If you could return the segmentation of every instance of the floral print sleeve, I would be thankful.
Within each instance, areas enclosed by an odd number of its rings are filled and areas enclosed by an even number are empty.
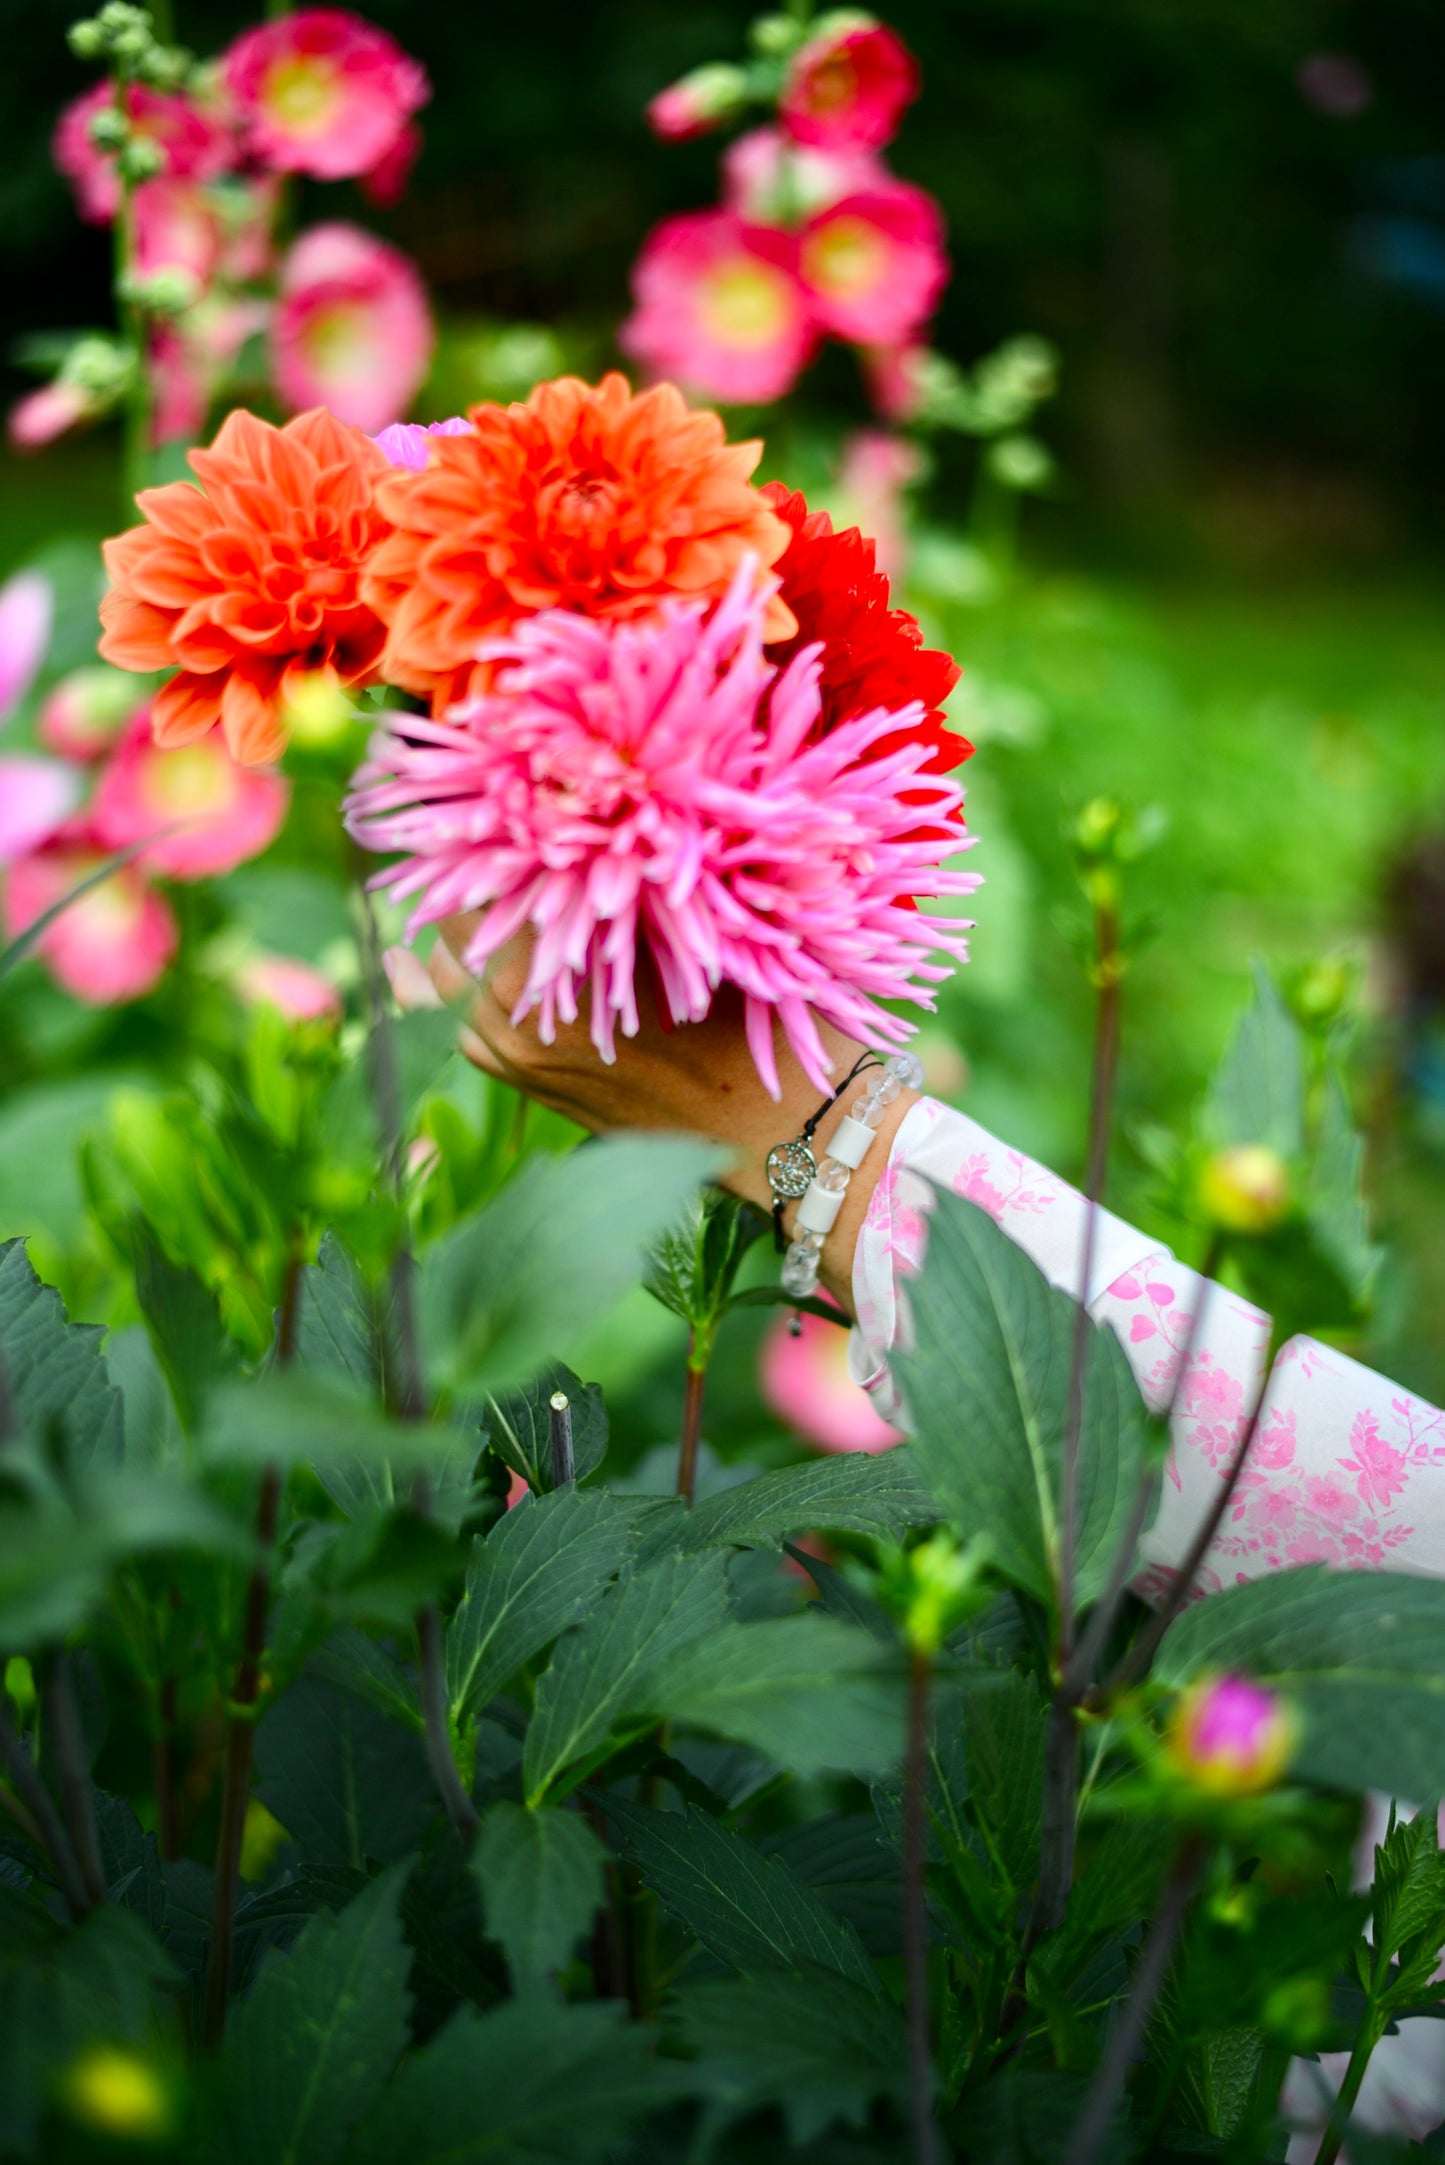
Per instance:
[[[1445,1415],[1339,1353],[1301,1337],[1287,1343],[1276,1359],[1250,1461],[1197,1583],[1205,1591],[1285,1566],[1320,1560],[1338,1566],[1383,1566],[1445,1576]],[[1262,1311],[1177,1263],[1171,1253],[1104,1211],[1096,1237],[1093,1281],[1086,1291],[1090,1313],[1116,1330],[1147,1402],[1160,1409],[1178,1384],[1162,1504],[1145,1544],[1139,1592],[1153,1594],[1170,1580],[1240,1442],[1259,1382],[1269,1323]],[[899,1129],[858,1243],[852,1275],[858,1323],[850,1348],[851,1370],[889,1419],[899,1412],[886,1357],[908,1325],[898,1282],[920,1266],[934,1189],[951,1190],[984,1208],[1054,1284],[1077,1296],[1086,1205],[1081,1195],[955,1110],[925,1097],[912,1108]]]

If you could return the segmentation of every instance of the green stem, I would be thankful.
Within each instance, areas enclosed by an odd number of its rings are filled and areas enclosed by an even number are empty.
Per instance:
[[[123,404],[122,517],[127,526],[133,522],[137,494],[147,486],[150,466],[151,400],[148,367],[148,330],[145,315],[138,302],[124,296],[134,257],[134,186],[118,165],[120,198],[114,225],[114,287],[118,319],[133,356],[133,365]],[[118,79],[115,86],[116,108],[126,116],[126,85]]]
[[[1350,2119],[1374,2050],[1384,2032],[1384,2024],[1371,1999],[1366,2008],[1329,2122],[1316,2155],[1315,2165],[1335,2165],[1349,2128]]]
[[[916,1647],[910,1649],[907,1734],[903,1798],[904,1936],[910,2108],[916,2165],[938,2165],[940,2150],[932,2097],[933,2079],[929,2030],[927,1891],[926,1887],[928,1718],[932,1665],[928,1654]]]
[[[690,1509],[695,1499],[698,1448],[700,1439],[702,1408],[708,1362],[711,1350],[710,1337],[700,1339],[695,1327],[690,1326],[676,1487],[676,1492]]]

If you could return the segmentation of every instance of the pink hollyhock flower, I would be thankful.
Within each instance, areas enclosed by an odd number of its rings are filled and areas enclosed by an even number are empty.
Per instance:
[[[424,471],[429,458],[429,439],[439,436],[453,436],[471,433],[472,424],[464,417],[452,417],[432,424],[394,423],[373,436],[373,440],[392,465],[416,472]]]
[[[746,95],[747,81],[741,70],[725,63],[712,63],[695,69],[653,98],[646,108],[647,122],[658,139],[671,142],[685,141],[709,132],[738,109]]]
[[[178,937],[175,920],[167,903],[133,863],[120,869],[63,910],[41,935],[35,948],[58,983],[80,1000],[93,1005],[108,1005],[138,999],[153,988],[175,955]],[[75,828],[55,837],[46,847],[12,864],[4,883],[3,914],[6,935],[13,940],[99,868],[107,854],[86,828]]]
[[[7,420],[7,431],[12,447],[23,452],[43,448],[98,411],[101,403],[93,393],[77,385],[58,381],[43,386],[21,398],[10,410]]]
[[[780,1317],[764,1339],[760,1355],[760,1386],[765,1403],[811,1443],[828,1452],[880,1452],[901,1440],[901,1435],[881,1418],[867,1394],[848,1371],[848,1331],[810,1314],[801,1315],[799,1335],[793,1335],[787,1319]]]
[[[148,706],[137,715],[100,776],[88,814],[96,838],[106,850],[120,850],[168,828],[176,828],[143,853],[148,872],[183,881],[222,875],[266,849],[282,827],[289,801],[289,786],[272,772],[235,762],[217,730],[173,750],[154,743]]]
[[[47,695],[38,714],[37,734],[45,748],[67,759],[86,762],[105,755],[137,708],[136,683],[133,675],[98,662],[68,673]]]
[[[24,858],[47,841],[73,811],[81,795],[82,778],[74,767],[49,759],[28,755],[0,757],[0,865]]]
[[[931,316],[948,275],[942,214],[931,197],[904,182],[894,182],[849,196],[812,218],[799,236],[799,275],[817,324],[842,338],[872,347],[905,343]]]
[[[0,590],[0,727],[6,723],[24,698],[44,660],[50,641],[54,608],[54,593],[50,580],[36,571],[23,571],[11,577]]]
[[[194,280],[198,294],[210,282],[220,261],[225,237],[223,223],[212,196],[195,183],[181,180],[157,179],[137,188],[133,203],[134,237],[134,268],[146,278],[162,271],[181,271]]]
[[[767,225],[792,226],[848,196],[889,182],[886,170],[868,151],[811,149],[798,144],[777,128],[764,126],[750,131],[731,143],[722,158],[724,205],[746,221]]]
[[[797,276],[797,242],[785,233],[747,224],[726,210],[683,215],[665,221],[647,238],[632,274],[636,309],[619,334],[619,344],[655,377],[675,380],[704,395],[727,402],[767,402],[786,394],[813,354],[816,336]]]
[[[159,326],[152,334],[148,362],[153,402],[152,431],[154,443],[195,442],[204,435],[208,415],[229,369],[248,339],[264,330],[271,316],[268,302],[248,296],[233,298],[213,293],[177,322]]]
[[[922,375],[928,356],[928,347],[910,338],[902,344],[865,348],[863,359],[864,375],[876,412],[886,421],[896,425],[908,423],[918,415],[923,396]]]
[[[929,750],[909,738],[924,719],[921,704],[848,718],[812,742],[821,714],[819,648],[803,648],[780,673],[763,658],[763,620],[769,596],[748,559],[720,604],[668,599],[654,620],[599,620],[545,608],[481,654],[496,665],[493,688],[436,722],[408,714],[397,735],[378,737],[347,807],[351,830],[367,848],[405,853],[376,883],[417,899],[411,931],[463,909],[485,912],[462,959],[476,971],[523,926],[537,935],[516,1019],[535,1009],[546,1043],[589,994],[591,1038],[605,1061],[615,1058],[615,1030],[636,1034],[639,945],[645,945],[660,1004],[675,1023],[703,1018],[724,982],[743,992],[747,1039],[764,1086],[776,1097],[775,1022],[813,1083],[825,1089],[830,1074],[814,1013],[865,1042],[902,1042],[911,1027],[876,1002],[902,998],[932,1006],[930,986],[950,974],[930,952],[965,958],[962,924],[923,916],[906,898],[971,892],[976,876],[940,869],[940,859],[968,845],[957,786],[923,770]]]
[[[290,1020],[298,1022],[339,1018],[343,1010],[342,996],[336,984],[313,967],[294,958],[269,953],[255,955],[242,964],[235,976],[236,989],[248,1004],[270,1006]]]
[[[360,185],[363,195],[373,206],[383,209],[394,207],[403,197],[410,175],[423,146],[422,131],[413,124],[408,124],[399,131],[387,153],[370,171],[360,176]]]
[[[893,138],[904,108],[917,97],[920,84],[918,65],[896,34],[880,23],[865,21],[841,30],[826,30],[803,44],[789,65],[778,112],[786,129],[801,143],[833,149],[848,148],[880,149]]]
[[[127,112],[133,131],[157,144],[166,157],[164,179],[202,181],[217,178],[231,167],[236,157],[235,139],[222,117],[184,95],[135,84],[126,93]],[[111,223],[119,207],[120,189],[115,157],[100,150],[91,139],[90,128],[95,116],[115,102],[111,84],[102,81],[70,104],[62,113],[52,138],[53,161],[74,188],[81,217],[89,223]]]
[[[1224,1674],[1199,1680],[1183,1693],[1166,1736],[1166,1749],[1177,1767],[1195,1786],[1225,1799],[1252,1796],[1275,1786],[1285,1772],[1296,1741],[1295,1722],[1277,1694],[1239,1675]]]
[[[854,431],[845,442],[839,474],[839,492],[846,502],[847,514],[839,523],[855,525],[874,541],[877,566],[895,586],[901,583],[906,566],[907,530],[904,490],[919,477],[922,462],[918,447],[907,439],[875,430]]]
[[[358,228],[339,223],[314,227],[297,241],[283,263],[271,335],[275,383],[288,412],[300,412],[324,404],[340,420],[374,434],[396,420],[411,403],[427,373],[434,344],[434,330],[422,280],[412,261]]]
[[[341,9],[306,8],[242,34],[223,57],[224,80],[242,119],[248,149],[255,159],[279,172],[299,172],[330,180],[368,175],[392,155],[412,116],[431,96],[425,71],[384,31]]]

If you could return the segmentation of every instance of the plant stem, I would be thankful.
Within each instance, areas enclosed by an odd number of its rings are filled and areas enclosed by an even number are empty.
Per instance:
[[[10,1385],[8,1369],[4,1359],[3,1350],[0,1350],[0,1448],[19,1437],[19,1419]]]
[[[480,1826],[473,1801],[460,1775],[451,1745],[440,1612],[435,1604],[427,1604],[417,1615],[418,1668],[426,1754],[439,1795],[465,1850],[469,1848]]]
[[[1363,2022],[1354,2042],[1343,2080],[1315,2158],[1315,2165],[1335,2165],[1349,2128],[1350,2119],[1375,2047],[1383,2034],[1383,2027],[1372,2006],[1368,2007]]]
[[[703,1400],[711,1341],[700,1340],[695,1327],[689,1327],[689,1335],[676,1490],[689,1509],[694,1504]]]
[[[552,1478],[555,1489],[575,1482],[576,1476],[570,1403],[565,1393],[559,1390],[549,1399],[549,1434]]]
[[[176,1862],[181,1854],[180,1818],[175,1777],[175,1739],[178,1682],[173,1672],[162,1677],[157,1694],[157,1731],[153,1748],[153,1784],[155,1792],[158,1848],[161,1859],[166,1862]]]
[[[148,373],[148,329],[143,309],[136,300],[126,298],[126,288],[134,260],[134,185],[117,161],[119,200],[114,226],[113,280],[118,321],[133,352],[133,366],[123,404],[122,517],[127,526],[134,520],[137,493],[146,486],[149,473],[151,417],[150,383]],[[116,111],[128,120],[127,85],[119,77],[115,84]]]
[[[49,1858],[62,1893],[74,1921],[79,1922],[92,1907],[71,1842],[49,1792],[15,1728],[9,1709],[0,1693],[0,1760],[19,1801],[19,1811],[6,1799],[14,1817],[23,1812],[34,1831],[32,1838]]]
[[[1087,2098],[1063,2165],[1093,2165],[1106,2139],[1136,2053],[1166,1976],[1203,1860],[1203,1842],[1193,1834],[1183,1841],[1161,1895],[1154,1919],[1105,2058]]]
[[[212,1927],[204,1989],[202,2044],[216,2050],[224,2034],[229,1992],[241,1847],[249,1798],[254,1734],[254,1709],[259,1694],[271,1561],[282,1487],[280,1469],[268,1464],[262,1474],[257,1507],[257,1557],[247,1588],[242,1646],[226,1731],[220,1825],[217,1847]]]
[[[916,1647],[910,1650],[903,1816],[904,1939],[910,2099],[916,2165],[939,2165],[938,2130],[933,2113],[928,1987],[928,1933],[926,1883],[928,1725],[932,1664],[927,1653]]]
[[[45,1706],[48,1711],[56,1772],[74,1854],[90,1904],[96,1907],[106,1901],[107,1891],[99,1844],[87,1757],[68,1656],[58,1647],[48,1657],[45,1669]]]

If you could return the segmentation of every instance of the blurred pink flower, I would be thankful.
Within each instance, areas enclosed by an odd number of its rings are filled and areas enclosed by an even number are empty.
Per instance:
[[[11,408],[7,418],[7,431],[12,447],[23,452],[43,448],[98,411],[101,403],[93,393],[75,384],[55,381],[25,395]]]
[[[763,657],[763,620],[769,597],[747,559],[720,604],[667,599],[654,620],[596,620],[545,608],[481,651],[496,666],[493,688],[436,721],[408,714],[358,774],[347,815],[364,847],[405,853],[377,882],[416,902],[412,932],[459,909],[484,912],[462,959],[475,971],[522,926],[537,933],[517,1017],[536,1009],[544,1042],[578,1016],[580,995],[589,993],[591,1038],[605,1061],[615,1058],[615,1031],[637,1032],[638,945],[646,947],[660,1002],[675,1023],[702,1018],[722,982],[741,988],[749,1046],[764,1086],[777,1097],[776,1022],[811,1080],[826,1089],[829,1069],[814,1014],[866,1042],[905,1040],[911,1026],[875,1003],[900,997],[931,1006],[931,984],[950,974],[930,953],[964,957],[963,923],[930,918],[900,898],[969,893],[977,878],[939,869],[939,859],[967,845],[956,785],[922,770],[929,749],[908,736],[924,719],[921,705],[851,717],[810,742],[821,713],[818,648],[806,647],[779,673]]]
[[[367,201],[377,208],[391,208],[402,199],[412,170],[423,146],[423,134],[416,125],[409,123],[400,130],[389,149],[373,168],[360,176],[359,184]]]
[[[23,699],[40,668],[48,648],[53,621],[54,593],[50,580],[36,571],[23,571],[12,576],[0,590],[0,728],[5,724]]]
[[[195,442],[204,436],[208,415],[229,370],[248,338],[264,330],[270,317],[270,305],[259,297],[212,294],[175,323],[161,325],[153,332],[148,359],[153,401],[152,432],[154,443]]]
[[[275,384],[290,413],[324,404],[340,420],[374,434],[396,420],[412,402],[428,370],[435,333],[422,280],[411,261],[361,229],[340,223],[313,227],[296,242],[283,263],[271,334]]]
[[[345,10],[310,7],[241,34],[222,59],[225,81],[241,115],[248,148],[255,158],[279,172],[300,172],[332,180],[370,174],[393,154],[414,113],[430,98],[430,86],[424,71],[386,32]]]
[[[654,134],[663,141],[676,142],[689,140],[706,133],[736,112],[746,94],[746,81],[739,70],[726,64],[707,64],[693,70],[655,96],[646,107],[646,119]]]
[[[764,126],[738,137],[722,155],[723,203],[746,221],[790,227],[845,197],[887,181],[887,173],[871,153],[854,149],[826,150],[803,147],[775,127]]]
[[[134,131],[158,145],[166,156],[164,179],[202,181],[218,177],[229,169],[237,157],[234,137],[221,116],[180,93],[161,91],[137,83],[126,92],[126,109]],[[119,207],[120,191],[115,157],[100,150],[91,140],[90,127],[96,115],[115,103],[112,86],[103,80],[64,109],[51,139],[54,163],[74,188],[81,217],[91,223],[110,223]]]
[[[851,148],[880,149],[894,137],[903,110],[918,94],[920,79],[916,62],[896,35],[884,25],[863,23],[843,30],[826,30],[804,43],[788,67],[779,109],[784,126],[801,143],[834,149]]]
[[[29,755],[0,756],[0,864],[8,864],[33,852],[58,829],[74,809],[81,795],[82,777],[74,767],[55,760]]]
[[[210,282],[220,261],[225,237],[223,223],[211,194],[192,181],[165,179],[152,180],[136,190],[133,203],[134,237],[134,269],[146,278],[162,271],[183,271],[194,280],[199,293]]]
[[[816,338],[797,276],[797,242],[786,233],[747,224],[726,210],[715,210],[665,220],[647,239],[633,271],[634,312],[619,332],[619,344],[655,378],[665,378],[723,402],[767,402],[786,394],[811,357]]]
[[[922,191],[903,182],[893,181],[846,198],[810,219],[799,239],[799,275],[817,324],[842,338],[871,347],[905,343],[930,317],[948,276],[944,222],[936,202]]]
[[[917,416],[922,396],[922,369],[928,357],[928,347],[911,336],[900,344],[864,347],[863,368],[870,396],[880,417],[894,425],[908,423]]]
[[[1177,1766],[1195,1785],[1212,1795],[1235,1799],[1258,1794],[1275,1786],[1285,1773],[1297,1739],[1296,1725],[1285,1702],[1276,1693],[1241,1675],[1227,1673],[1199,1679],[1182,1694],[1166,1734],[1166,1748]]]
[[[164,749],[153,741],[148,706],[137,715],[100,775],[88,815],[97,841],[107,850],[120,850],[169,826],[177,829],[143,853],[147,872],[185,881],[221,875],[268,848],[284,821],[290,795],[286,781],[262,768],[237,764],[218,730],[176,749]]]
[[[219,277],[230,285],[245,285],[270,276],[274,251],[274,230],[281,203],[284,184],[277,175],[263,174],[250,177],[243,185],[232,185],[220,197],[219,205],[223,220],[224,238]]]
[[[829,1452],[880,1452],[901,1440],[901,1435],[880,1417],[866,1391],[851,1376],[848,1365],[848,1331],[813,1315],[802,1314],[800,1334],[793,1336],[788,1320],[781,1315],[765,1336],[760,1353],[760,1384],[764,1402],[811,1443]]]
[[[339,1017],[343,1009],[342,995],[335,983],[309,964],[278,954],[263,953],[251,957],[238,968],[235,980],[237,991],[248,1003],[269,1005],[287,1018],[297,1022]]]
[[[430,438],[441,436],[456,436],[470,433],[473,425],[464,417],[459,416],[428,424],[398,422],[378,432],[372,439],[393,466],[416,472],[423,471],[427,465]]]
[[[177,927],[168,904],[133,863],[120,869],[63,910],[39,938],[36,949],[58,983],[76,997],[92,1005],[116,1004],[141,997],[157,983],[177,950]],[[7,938],[15,938],[101,866],[106,853],[87,830],[75,827],[11,866],[5,880],[2,915]]]
[[[919,477],[922,463],[919,448],[908,439],[873,429],[853,431],[845,442],[839,474],[839,490],[846,502],[846,518],[840,517],[840,523],[855,524],[874,541],[877,566],[895,586],[901,582],[906,566],[907,528],[903,491]]]
[[[86,762],[106,754],[138,707],[135,676],[98,662],[70,672],[53,687],[41,706],[36,731],[45,748],[69,760]]]

